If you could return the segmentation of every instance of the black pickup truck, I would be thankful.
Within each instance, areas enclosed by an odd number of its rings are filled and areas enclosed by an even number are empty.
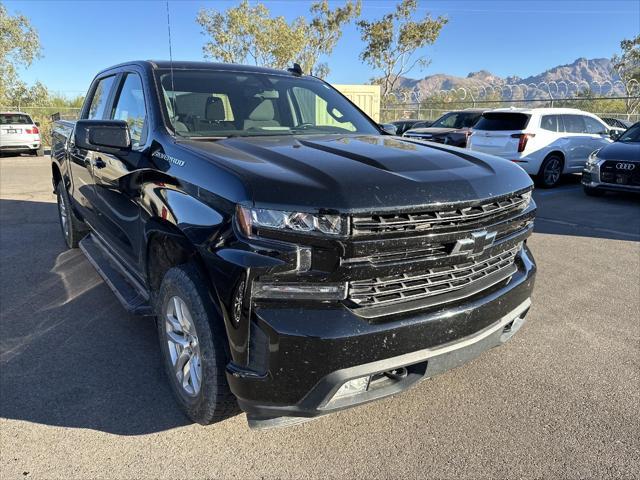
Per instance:
[[[419,381],[459,365],[508,340],[520,328],[529,309],[536,267],[525,242],[532,231],[535,212],[530,176],[510,162],[478,153],[389,135],[333,87],[294,68],[287,71],[209,63],[135,61],[106,69],[95,77],[77,122],[58,121],[53,129],[52,174],[63,235],[69,248],[80,247],[129,312],[155,317],[164,366],[178,402],[192,420],[206,425],[243,410],[251,427],[262,428],[295,422],[398,393]]]

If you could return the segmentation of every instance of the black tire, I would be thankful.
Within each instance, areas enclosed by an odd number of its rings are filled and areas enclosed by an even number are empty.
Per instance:
[[[39,150],[37,149],[31,149],[29,153],[33,156],[38,156],[39,154]]]
[[[158,334],[165,370],[173,393],[179,405],[189,418],[195,422],[205,425],[221,421],[239,413],[238,404],[227,383],[225,369],[230,357],[226,333],[223,322],[215,312],[201,276],[196,266],[192,264],[184,264],[170,269],[166,272],[155,300]],[[198,356],[201,374],[198,392],[187,393],[178,377],[172,360],[167,329],[169,323],[167,319],[175,296],[181,299],[188,309],[189,315],[197,335]]]
[[[56,188],[57,199],[59,218],[62,233],[68,248],[77,248],[80,240],[86,235],[87,231],[82,222],[76,217],[71,208],[71,204],[68,193],[63,181],[60,181]],[[66,212],[66,227],[63,221],[63,212]]]
[[[536,180],[537,185],[542,188],[553,188],[558,184],[562,176],[562,172],[564,165],[563,159],[559,155],[552,154],[544,160],[537,175]]]
[[[605,191],[591,187],[583,186],[584,192],[587,196],[598,197],[602,197],[605,193]]]

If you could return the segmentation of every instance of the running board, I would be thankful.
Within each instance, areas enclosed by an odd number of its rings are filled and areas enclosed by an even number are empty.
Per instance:
[[[149,296],[140,284],[136,285],[137,282],[129,276],[115,257],[108,252],[92,234],[89,234],[79,242],[79,247],[87,258],[116,296],[126,310],[131,314],[145,316],[153,316],[153,310],[149,302]]]

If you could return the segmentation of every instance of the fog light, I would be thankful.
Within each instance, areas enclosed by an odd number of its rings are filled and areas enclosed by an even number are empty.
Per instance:
[[[358,378],[348,381],[342,385],[332,398],[332,401],[342,398],[352,396],[366,391],[368,387],[370,376]]]

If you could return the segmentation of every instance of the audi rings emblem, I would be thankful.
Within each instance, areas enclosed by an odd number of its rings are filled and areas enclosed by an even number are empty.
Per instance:
[[[631,171],[635,169],[636,165],[631,163],[617,163],[616,165],[616,169],[623,170]]]

